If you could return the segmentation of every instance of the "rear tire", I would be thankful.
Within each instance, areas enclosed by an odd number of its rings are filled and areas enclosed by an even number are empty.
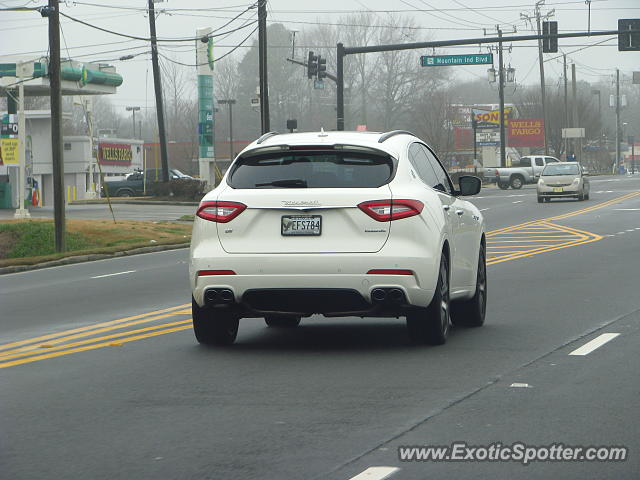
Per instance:
[[[123,190],[118,190],[116,196],[121,197],[131,197],[133,196],[133,192],[127,189],[121,189]]]
[[[192,297],[192,317],[194,333],[197,340],[200,344],[209,345],[229,345],[235,342],[237,335],[239,323],[239,319],[228,312],[199,306]]]
[[[438,279],[435,292],[432,301],[428,307],[415,310],[407,315],[406,319],[408,332],[410,340],[416,343],[424,343],[434,345],[441,345],[446,342],[450,328],[450,306],[449,283],[449,270],[448,261],[443,251],[441,258]]]
[[[524,179],[519,175],[515,175],[510,179],[510,184],[512,188],[517,190],[521,189],[524,184]]]
[[[477,273],[476,288],[474,296],[468,300],[452,304],[451,317],[452,324],[456,326],[475,327],[479,327],[484,324],[486,313],[487,285],[486,268],[486,256],[484,244],[480,248]]]
[[[539,196],[537,198],[537,202],[539,203],[543,203],[543,197]]]
[[[297,327],[300,323],[302,317],[280,316],[265,316],[265,322],[269,327],[286,328],[292,328]]]

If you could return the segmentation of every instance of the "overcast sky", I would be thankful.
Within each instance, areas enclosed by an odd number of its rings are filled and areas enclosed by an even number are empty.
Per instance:
[[[339,17],[355,11],[372,10],[383,22],[389,10],[412,16],[432,39],[474,38],[483,36],[483,27],[489,33],[499,21],[506,35],[516,27],[519,33],[529,33],[531,27],[520,18],[521,13],[533,14],[533,0],[359,0],[269,0],[269,22],[283,22],[287,28],[301,30],[315,22],[336,22]],[[156,4],[156,9],[168,11],[157,18],[158,37],[182,38],[194,36],[196,28],[207,26],[219,28],[248,7],[250,3],[245,0],[170,0]],[[561,50],[577,65],[578,78],[593,81],[610,75],[618,68],[629,77],[633,70],[640,70],[640,52],[617,52],[617,39],[608,37],[594,37],[560,41]],[[118,32],[144,37],[149,36],[149,24],[144,10],[147,2],[143,0],[87,0],[83,2],[62,1],[62,12],[89,23]],[[148,46],[144,41],[131,40],[98,31],[62,17],[63,55],[80,60],[112,60],[129,53],[134,54],[148,51]],[[0,11],[0,63],[3,55],[47,55],[47,21],[36,12],[14,12]],[[153,107],[153,94],[150,55],[142,54],[131,60],[113,62],[126,81],[112,100],[119,106],[136,105]],[[591,0],[591,30],[617,29],[617,18],[640,18],[640,0]],[[558,21],[560,31],[587,31],[588,8],[584,0],[547,0],[542,13],[555,9],[554,19]],[[538,81],[537,50],[533,42],[521,42],[505,55],[505,62],[516,68],[518,82],[528,84]],[[194,60],[194,42],[164,44],[161,51],[175,60],[191,64]],[[242,41],[255,26],[250,26],[217,40],[215,55],[220,56]],[[453,67],[458,78],[486,77],[486,66]],[[561,58],[553,60],[557,55],[545,54],[547,73],[553,79],[562,73]],[[45,5],[46,0],[0,0],[0,8]],[[222,31],[249,23],[257,17],[255,8],[246,12]],[[441,50],[437,53],[475,53],[480,51],[478,46]],[[322,39],[317,39],[312,47],[325,46]],[[431,52],[415,51],[416,63],[420,56]],[[239,48],[234,55],[241,56],[247,49]],[[297,55],[303,55],[308,46],[302,46]],[[334,66],[329,65],[327,70],[334,71]],[[601,45],[583,48],[596,43]],[[198,11],[184,9],[203,9]]]

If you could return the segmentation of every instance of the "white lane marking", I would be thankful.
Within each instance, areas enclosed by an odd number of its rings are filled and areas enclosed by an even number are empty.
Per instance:
[[[516,201],[512,202],[514,204],[523,203],[523,202],[521,199],[520,201]]]
[[[483,209],[478,210],[480,211],[480,212],[489,210],[491,208],[485,208]]]
[[[625,231],[629,232],[633,232],[635,230],[633,229],[628,229]]]
[[[576,350],[572,351],[569,355],[574,355],[583,356],[588,354],[620,335],[619,333],[606,333],[597,337]]]
[[[595,192],[596,193],[613,193],[613,191],[606,191],[603,190]]]
[[[132,270],[130,271],[119,272],[115,273],[102,275],[96,276],[91,277],[91,279],[94,279],[107,277],[121,275],[132,273],[136,272],[136,270]]]
[[[366,470],[348,480],[383,480],[396,473],[401,469],[396,467],[380,466],[366,468]]]
[[[617,232],[618,235],[626,233],[627,232],[622,231],[621,232]]]
[[[640,211],[640,208],[622,208],[618,209],[614,209],[614,210],[619,211]]]
[[[511,388],[531,388],[531,386],[527,383],[523,383],[515,382],[510,385]]]

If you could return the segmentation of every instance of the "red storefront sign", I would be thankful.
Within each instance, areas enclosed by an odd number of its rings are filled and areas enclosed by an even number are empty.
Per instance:
[[[130,144],[101,143],[99,145],[98,159],[100,164],[105,165],[130,166],[132,162],[132,150]]]
[[[544,123],[543,119],[512,119],[509,124],[508,135],[508,146],[513,147],[544,147]]]

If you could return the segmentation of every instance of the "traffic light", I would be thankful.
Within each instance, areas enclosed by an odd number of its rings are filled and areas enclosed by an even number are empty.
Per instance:
[[[318,63],[319,57],[313,54],[315,53],[311,51],[308,54],[307,71],[307,75],[309,79],[314,78],[312,77],[317,76],[318,72]]]
[[[320,80],[327,77],[326,69],[326,62],[327,62],[326,58],[322,58],[321,56],[318,56],[317,67],[317,78]]]
[[[548,38],[543,38],[543,53],[558,53],[558,21],[543,21],[542,30],[543,35],[550,37]]]
[[[618,31],[629,30],[635,30],[634,32],[618,34],[618,51],[640,51],[640,19],[618,19]]]

